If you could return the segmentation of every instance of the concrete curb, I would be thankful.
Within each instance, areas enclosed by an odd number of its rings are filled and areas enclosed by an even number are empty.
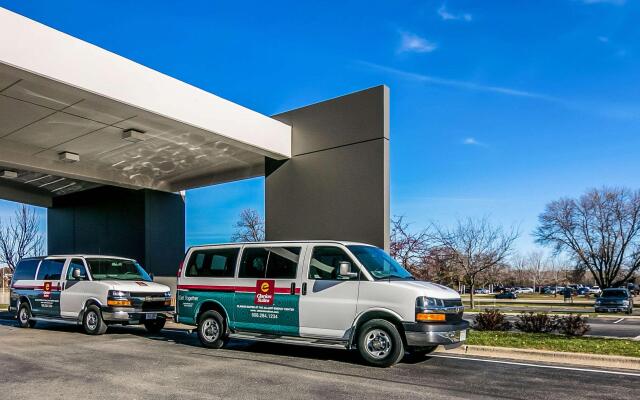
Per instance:
[[[453,350],[438,351],[442,354],[487,357],[520,361],[533,361],[560,364],[566,364],[585,367],[610,368],[640,370],[640,358],[632,357],[603,355],[582,353],[562,352],[558,352],[542,350],[472,345],[464,345]]]

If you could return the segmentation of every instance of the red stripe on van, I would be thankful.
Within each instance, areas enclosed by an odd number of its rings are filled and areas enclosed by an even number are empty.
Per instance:
[[[19,289],[38,290],[44,290],[44,285],[39,286],[23,285],[13,285],[12,288],[15,289]],[[57,291],[61,289],[61,287],[59,286],[55,286],[51,285],[51,291]]]
[[[201,285],[178,285],[176,289],[183,290],[191,290],[210,291],[233,292],[241,292],[256,293],[256,286],[223,286]],[[274,291],[277,294],[290,294],[292,289],[288,288],[278,288],[276,287]],[[300,288],[295,288],[295,294],[300,294]]]

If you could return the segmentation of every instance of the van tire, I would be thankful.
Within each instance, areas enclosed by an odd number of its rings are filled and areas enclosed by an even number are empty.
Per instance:
[[[398,330],[394,324],[386,320],[380,319],[373,319],[363,324],[359,330],[357,345],[358,350],[362,358],[368,363],[374,366],[381,367],[389,367],[394,365],[401,361],[404,356],[405,352],[403,341],[401,336]]]
[[[90,305],[83,314],[82,323],[83,328],[85,332],[90,335],[101,335],[105,333],[107,329],[107,325],[104,321],[102,317],[100,309],[94,305]]]
[[[144,324],[146,330],[150,333],[157,333],[161,331],[164,327],[166,322],[166,318],[164,317],[160,317],[160,315],[157,319],[153,320],[145,320],[143,324]]]
[[[36,320],[31,320],[32,316],[31,309],[27,302],[23,302],[20,306],[17,316],[18,325],[22,328],[33,328],[36,324]]]
[[[227,340],[226,329],[223,317],[217,311],[211,310],[203,313],[199,318],[197,328],[198,338],[204,347],[215,349],[220,349],[226,344]]]

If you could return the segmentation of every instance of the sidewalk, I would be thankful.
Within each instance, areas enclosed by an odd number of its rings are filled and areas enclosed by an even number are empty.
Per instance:
[[[459,355],[467,357],[486,357],[516,361],[527,361],[542,362],[552,364],[566,364],[584,367],[611,368],[622,369],[640,370],[640,358],[617,356],[601,355],[582,353],[560,352],[530,349],[521,349],[501,347],[469,345],[464,345],[458,348],[450,350],[439,350],[434,354],[451,355]]]

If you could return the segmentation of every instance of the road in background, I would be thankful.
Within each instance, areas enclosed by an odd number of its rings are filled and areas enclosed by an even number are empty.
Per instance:
[[[636,400],[640,382],[640,373],[625,371],[598,372],[572,368],[556,369],[559,365],[544,367],[500,361],[475,360],[448,356],[441,353],[420,363],[404,362],[390,369],[380,369],[361,365],[358,355],[348,351],[233,340],[224,350],[202,349],[195,335],[182,330],[166,330],[157,335],[147,335],[141,327],[112,327],[104,336],[87,336],[74,326],[39,323],[40,327],[32,330],[15,328],[13,321],[0,321],[0,377],[0,391],[14,399],[38,398],[43,396],[70,399],[103,399],[124,398],[151,399],[262,399],[269,398],[288,399],[313,398],[396,399],[422,398],[429,399],[549,399],[562,398]]]

